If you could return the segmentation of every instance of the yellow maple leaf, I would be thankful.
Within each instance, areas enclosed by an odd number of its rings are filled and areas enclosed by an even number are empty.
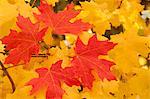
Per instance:
[[[150,80],[150,71],[148,70],[140,69],[136,69],[135,71],[137,74],[137,76],[135,76],[128,81],[129,87],[131,91],[139,95],[140,98],[145,99],[149,99],[150,97],[150,91],[149,93],[150,89],[150,82],[149,84]]]
[[[31,21],[35,22],[35,18],[34,17],[33,12],[36,13],[38,13],[38,9],[37,8],[33,8],[28,4],[26,4],[24,0],[0,0],[0,14],[1,12],[0,17],[0,35],[1,39],[2,37],[7,35],[8,34],[10,29],[12,29],[16,28],[16,18],[18,15],[19,14],[25,17],[29,17],[31,20]]]
[[[110,23],[113,25],[111,26],[118,27],[121,23],[119,17],[119,15],[117,14],[113,14],[111,18],[110,19]]]
[[[96,33],[101,34],[103,34],[104,33],[106,29],[110,29],[110,25],[108,20],[109,18],[108,14],[107,16],[108,11],[106,8],[104,11],[103,6],[97,4],[96,2],[92,1],[90,2],[85,2],[81,3],[82,9],[81,13],[76,17],[79,18],[80,18],[87,22],[88,22],[94,25],[94,31],[96,31]]]
[[[92,31],[90,29],[89,31],[81,33],[80,35],[79,33],[79,37],[83,43],[87,45],[89,40],[93,35]],[[66,37],[66,41],[71,45],[75,44],[76,40],[77,40],[77,36],[69,34],[67,34]]]
[[[140,0],[123,0],[121,5],[120,8],[121,9],[119,9],[114,12],[117,13],[121,22],[126,30],[130,29],[131,28],[133,24],[138,23],[139,20],[138,20],[140,16],[139,11],[140,13],[143,9],[143,6],[139,3],[141,2],[137,2]]]
[[[39,76],[33,71],[31,69],[30,71],[26,70],[24,70],[22,66],[24,65],[19,65],[15,67],[12,67],[6,70],[10,73],[9,74],[13,80],[13,81],[15,84],[16,88],[20,89],[21,88],[27,83],[25,82],[28,82],[31,78]],[[2,80],[3,81],[2,86],[1,90],[2,89],[5,93],[3,93],[3,96],[6,96],[6,94],[12,93],[12,89],[11,84],[7,76],[4,76]],[[5,66],[6,68],[6,65]]]
[[[17,11],[17,7],[14,5],[9,4],[7,0],[0,0],[0,38],[8,34],[9,33],[9,29],[13,26],[11,25],[14,25],[15,21],[15,17],[17,16],[18,12]]]
[[[118,92],[118,86],[119,88],[118,84],[118,81],[110,81],[104,80],[103,82],[101,81],[96,81],[93,83],[93,87],[92,90],[86,90],[86,89],[82,92],[80,93],[82,98],[91,99],[116,99],[116,95],[114,93]]]
[[[47,1],[48,4],[51,5],[55,6],[55,3],[59,1],[60,0],[44,0]]]
[[[52,39],[53,41],[52,35],[52,31],[49,27],[45,34],[44,38],[44,42],[48,45],[52,45]]]
[[[31,89],[32,88],[28,86],[24,86],[20,88],[16,88],[15,92],[11,94],[10,93],[6,95],[6,99],[34,99],[34,96],[31,96],[29,93]]]
[[[9,3],[8,2],[7,0],[0,0],[0,26],[6,22],[10,21],[12,19],[17,16],[18,12],[17,14],[17,7],[16,6]]]
[[[140,98],[145,99],[150,98],[149,91],[150,89],[149,88],[150,84],[148,83],[150,79],[149,79],[150,77],[149,72],[150,72],[149,70],[145,70],[140,68],[136,68],[132,71],[135,73],[125,73],[124,76],[122,76],[118,84],[119,86],[118,88],[119,90],[117,94],[117,99],[127,98],[128,99],[133,99]]]
[[[138,30],[135,26],[132,26],[130,30],[127,30],[123,33],[122,33],[112,36],[112,39],[111,40],[116,43],[118,43],[118,45],[111,51],[110,52],[110,56],[114,61],[116,64],[116,68],[120,68],[118,69],[124,72],[129,72],[132,68],[137,67],[139,67],[138,56],[138,55],[142,55],[146,57],[150,51],[149,47],[150,45],[150,38],[148,37],[140,36],[137,34]]]
[[[63,84],[62,83],[62,87],[65,91],[65,94],[63,95],[63,99],[81,99],[81,95],[78,90],[80,88],[77,86],[68,87],[67,85]]]
[[[70,57],[72,57],[76,54],[74,54],[74,50],[72,46],[72,48],[68,48],[65,44],[64,41],[61,41],[60,44],[60,49],[59,47],[53,48],[50,49],[50,52],[51,56],[49,56],[49,64],[53,64],[58,61],[61,60],[63,60],[62,66],[65,67],[65,66],[69,66],[70,62]]]
[[[116,9],[117,7],[118,9],[118,7],[121,3],[122,0],[94,0],[95,2],[101,5],[106,5],[104,6],[106,10],[107,9],[110,11],[112,11]]]

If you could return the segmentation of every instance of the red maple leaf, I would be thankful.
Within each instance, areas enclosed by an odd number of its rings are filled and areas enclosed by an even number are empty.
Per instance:
[[[74,79],[74,74],[72,72],[72,68],[68,68],[70,67],[63,69],[61,67],[62,61],[58,61],[57,63],[53,64],[51,68],[50,69],[49,71],[47,68],[42,68],[36,69],[36,72],[39,74],[39,78],[34,78],[27,83],[27,85],[32,85],[33,89],[32,87],[31,94],[32,94],[45,87],[47,87],[46,95],[46,99],[61,99],[63,94],[64,94],[65,91],[61,88],[61,82],[65,82],[68,86],[77,85],[78,85],[79,87],[80,83],[75,77]]]
[[[88,87],[90,89],[92,88],[92,84],[94,80],[94,78],[91,72],[93,70],[97,71],[98,74],[101,79],[103,79],[105,78],[109,80],[114,80],[115,78],[115,76],[111,73],[110,68],[114,63],[104,59],[98,59],[98,56],[101,55],[107,55],[108,51],[112,49],[116,44],[113,43],[108,41],[98,41],[96,37],[97,36],[94,36],[89,40],[88,45],[84,45],[80,39],[77,40],[75,49],[76,55],[73,59],[71,63],[72,67],[73,68],[74,68],[72,72],[75,72],[77,77],[81,78],[81,81],[84,87]]]
[[[73,4],[68,5],[66,10],[62,11],[61,11],[57,13],[54,12],[52,6],[51,6],[47,4],[41,3],[39,7],[38,8],[41,13],[40,15],[35,14],[35,15],[39,21],[43,21],[46,25],[47,26],[51,27],[53,31],[53,33],[60,34],[67,34],[65,33],[77,34],[81,33],[81,32],[89,30],[89,29],[93,26],[88,23],[84,23],[80,20],[76,20],[75,22],[70,22],[70,20],[76,17],[80,12],[81,11],[76,11],[72,8],[74,7]]]
[[[41,41],[43,37],[44,36],[47,29],[48,28],[45,28],[41,30],[39,30],[39,25],[38,23],[34,24],[27,18],[25,18],[19,15],[17,18],[18,20],[17,25],[21,30],[21,32],[18,32],[14,30],[10,30],[10,34],[7,36],[3,38],[2,39],[3,44],[6,44],[6,50],[10,50],[10,52],[8,56],[5,60],[5,64],[9,64],[10,63],[15,65],[19,63],[22,59],[25,63],[29,62],[30,59],[32,54],[38,54],[40,46],[39,45],[39,41]]]

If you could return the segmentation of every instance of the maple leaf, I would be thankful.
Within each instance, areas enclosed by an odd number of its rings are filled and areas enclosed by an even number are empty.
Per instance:
[[[6,22],[7,22],[14,18],[15,16],[16,18],[17,12],[17,11],[13,9],[17,9],[18,8],[13,5],[9,4],[10,3],[6,0],[0,0],[0,8],[1,6],[0,13],[1,13],[0,20],[1,18],[0,22],[0,26]],[[10,10],[11,10],[11,11],[10,12]]]
[[[92,90],[88,91],[90,90],[85,90],[84,92],[80,93],[80,98],[76,98],[78,99],[84,99],[82,98],[90,99],[122,99],[117,97],[116,98],[116,94],[118,91],[118,81],[112,80],[114,81],[107,81],[106,78],[103,82],[101,81],[94,81],[93,85]],[[115,93],[115,96],[110,94],[111,92],[112,94]]]
[[[34,99],[32,95],[31,97],[29,94],[30,87],[29,86],[27,87],[28,86],[24,86],[21,88],[17,88],[15,92],[13,93],[11,93],[7,94],[6,99],[17,99],[19,97],[21,99]]]
[[[60,60],[63,60],[62,66],[63,68],[69,65],[70,63],[70,58],[68,58],[74,56],[74,51],[73,47],[68,48],[65,44],[64,41],[61,41],[60,43],[60,47],[52,48],[48,51],[51,53],[51,57],[50,55],[49,58],[50,62],[48,62],[49,64],[52,63],[52,64],[55,63]]]
[[[29,62],[30,59],[32,54],[38,54],[39,50],[40,47],[38,42],[41,41],[47,29],[48,28],[45,28],[40,31],[39,30],[39,24],[35,23],[37,24],[30,23],[32,22],[27,18],[25,18],[19,15],[18,18],[17,26],[18,24],[18,26],[22,31],[18,33],[18,32],[14,30],[10,30],[10,34],[7,36],[3,38],[2,39],[3,44],[6,44],[6,50],[11,50],[8,56],[5,60],[5,64],[7,64],[11,63],[15,65],[16,64],[22,60],[26,63]]]
[[[131,29],[125,31],[125,32],[115,35],[111,36],[111,41],[117,43],[118,43],[118,47],[117,45],[113,50],[111,50],[109,54],[110,58],[112,58],[116,64],[116,67],[119,68],[120,71],[127,72],[131,71],[133,68],[141,66],[139,64],[139,59],[138,55],[142,55],[146,57],[147,55],[150,51],[149,47],[150,45],[149,40],[150,42],[150,38],[148,37],[140,36],[136,33],[138,33],[138,29],[134,24],[131,28]]]
[[[12,89],[11,85],[12,86],[7,76],[1,76],[3,75],[3,71],[0,71],[0,88],[3,90],[0,90],[0,99],[16,99],[16,98],[18,95],[19,99],[32,99],[28,97],[31,97],[29,93],[28,95],[28,93],[31,88],[28,86],[24,86],[26,82],[33,78],[34,77],[38,76],[37,75],[33,70],[27,71],[29,70],[25,70],[23,66],[25,65],[19,65],[7,70],[9,73],[14,83],[15,83],[16,89],[14,92],[15,93],[12,93]],[[12,66],[10,65],[5,65],[7,64],[4,65],[6,68]],[[28,91],[26,89],[27,87]],[[7,98],[5,97],[8,96]]]
[[[0,11],[1,15],[0,13],[0,38],[2,38],[2,37],[7,35],[8,33],[8,29],[9,31],[10,27],[12,27],[15,20],[13,19],[17,16],[17,12],[16,9],[18,8],[13,5],[9,4],[7,0],[0,0],[0,9],[1,7]]]
[[[41,0],[41,2],[46,2],[51,5],[54,6],[55,6],[55,2],[56,3],[60,0]]]
[[[80,86],[74,86],[70,87],[65,84],[63,84],[62,87],[65,91],[65,94],[63,95],[63,99],[72,99],[73,96],[73,99],[82,99],[81,95],[78,90],[80,89]]]
[[[98,56],[101,55],[107,55],[107,52],[113,48],[116,44],[112,43],[113,42],[103,41],[98,41],[96,37],[96,35],[95,35],[89,40],[88,45],[84,45],[83,42],[82,43],[80,39],[77,40],[75,49],[76,55],[73,59],[71,63],[74,69],[74,72],[76,72],[76,75],[80,78],[82,82],[84,87],[88,87],[90,89],[92,88],[92,84],[94,80],[94,78],[91,72],[91,70],[95,70],[97,71],[100,78],[102,79],[107,78],[105,79],[111,80],[115,79],[115,77],[110,71],[110,67],[115,64],[114,63],[104,59],[98,59]]]
[[[64,90],[61,87],[61,83],[62,81],[66,83],[69,86],[76,85],[80,85],[80,83],[75,77],[74,79],[74,74],[72,72],[72,68],[68,68],[62,69],[61,67],[62,61],[58,61],[57,63],[53,64],[51,68],[50,69],[49,71],[47,68],[42,68],[36,69],[36,71],[39,75],[39,78],[35,78],[31,80],[26,84],[28,85],[32,85],[33,89],[32,87],[31,94],[32,94],[39,90],[43,87],[47,87],[46,95],[46,99],[55,99],[53,98],[61,99],[62,95],[64,94]]]
[[[106,10],[112,11],[118,8],[121,3],[122,0],[95,0],[96,3],[104,7],[102,8],[104,9],[108,9]]]
[[[70,22],[70,20],[76,17],[80,12],[81,11],[77,11],[73,10],[73,4],[68,5],[66,10],[56,13],[53,10],[52,6],[47,5],[49,4],[40,3],[42,4],[38,7],[41,14],[39,15],[35,14],[35,16],[36,16],[38,20],[42,21],[47,25],[45,26],[50,26],[52,28],[53,32],[53,33],[60,34],[65,34],[67,33],[76,34],[76,35],[84,31],[90,30],[89,29],[93,26],[87,23],[83,23],[81,19],[79,20],[74,21],[76,22]]]
[[[35,13],[39,12],[37,8],[36,7],[32,8],[29,4],[24,1],[26,0],[0,0],[0,9],[1,7],[0,11],[1,15],[0,13],[0,37],[1,38],[7,35],[8,35],[10,29],[15,29],[16,27],[16,18],[18,15],[19,14],[25,17],[29,17],[33,23],[34,21],[35,23],[35,17],[33,16],[33,12]]]

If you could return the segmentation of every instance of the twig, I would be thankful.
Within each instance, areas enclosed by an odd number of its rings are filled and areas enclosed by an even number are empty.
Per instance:
[[[33,54],[32,57],[48,57],[50,55],[48,54],[39,54],[37,55]],[[6,55],[6,53],[4,52],[0,52],[0,54]]]
[[[16,88],[15,85],[15,84],[12,78],[5,67],[4,66],[2,62],[0,60],[0,64],[4,73],[5,73],[9,80],[11,84],[13,92],[14,92]]]
[[[50,55],[48,54],[39,54],[37,55],[33,54],[32,57],[48,57]]]
[[[37,0],[34,0],[31,6],[32,8],[34,6]]]
[[[3,52],[0,52],[0,54],[6,55],[5,54],[7,53]]]
[[[78,89],[79,93],[83,91],[83,85],[80,85],[80,89]]]

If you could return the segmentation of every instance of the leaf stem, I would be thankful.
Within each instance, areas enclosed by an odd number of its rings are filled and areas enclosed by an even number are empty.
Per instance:
[[[12,91],[14,92],[16,88],[15,84],[12,78],[5,67],[4,66],[2,62],[0,60],[0,66],[1,66],[3,71],[6,75],[8,78],[10,82],[12,87]]]

